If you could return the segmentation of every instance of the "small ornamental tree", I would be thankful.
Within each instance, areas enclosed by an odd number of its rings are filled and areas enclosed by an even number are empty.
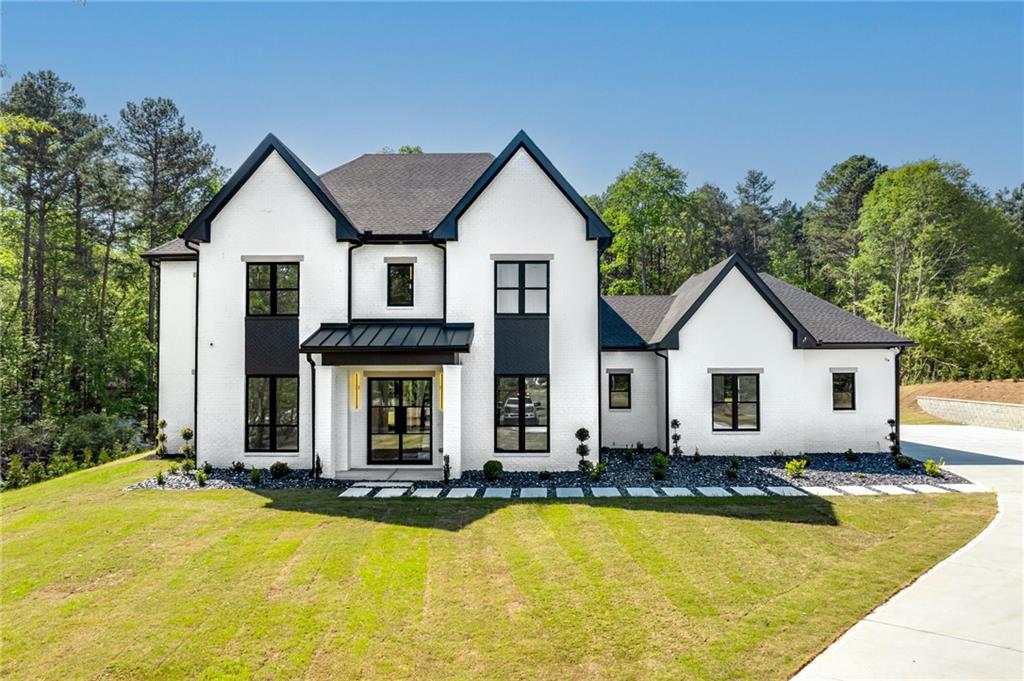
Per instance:
[[[155,451],[156,456],[162,458],[166,457],[168,453],[166,444],[167,436],[165,430],[167,424],[165,419],[160,419],[157,424],[158,431],[155,437],[157,444]]]
[[[590,454],[590,449],[586,442],[590,437],[589,431],[585,428],[580,428],[575,432],[575,436],[579,443],[575,452],[580,456],[579,467],[581,471],[588,472],[592,469],[592,464],[585,458]]]
[[[679,444],[681,437],[678,430],[681,425],[680,421],[677,419],[673,419],[670,424],[673,432],[671,436],[672,442],[671,454],[675,456],[681,456],[682,452],[681,446]]]
[[[184,457],[191,460],[195,463],[195,450],[191,442],[194,436],[192,429],[185,427],[180,433],[183,443],[179,449],[179,453]]]

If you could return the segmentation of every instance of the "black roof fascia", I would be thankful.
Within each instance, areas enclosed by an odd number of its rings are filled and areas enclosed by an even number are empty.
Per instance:
[[[606,224],[576,191],[525,132],[521,130],[495,159],[432,232],[433,237],[442,240],[458,240],[458,220],[462,215],[497,175],[519,149],[523,148],[544,171],[547,175],[586,220],[587,240],[597,239],[602,252],[610,243],[613,234]]]
[[[742,256],[734,254],[697,299],[655,347],[666,349],[679,349],[678,335],[680,330],[713,292],[733,268],[737,268],[765,301],[793,331],[793,346],[798,349],[820,347],[818,342],[813,336],[796,318],[775,295]]]
[[[199,258],[195,255],[188,255],[180,254],[168,255],[152,254],[142,253],[139,257],[145,260],[166,261],[194,261]]]
[[[895,340],[893,341],[875,341],[853,342],[820,342],[813,346],[809,346],[804,349],[886,349],[899,347],[904,348],[913,347],[917,345],[916,341],[908,340]]]
[[[273,134],[268,134],[246,160],[180,235],[183,239],[206,242],[210,241],[211,222],[268,156],[275,151],[280,155],[324,207],[335,219],[337,241],[359,241],[360,235],[316,174]]]

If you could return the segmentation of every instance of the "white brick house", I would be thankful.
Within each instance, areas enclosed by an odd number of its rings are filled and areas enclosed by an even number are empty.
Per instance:
[[[911,343],[776,279],[756,273],[736,255],[689,280],[671,296],[599,296],[599,256],[611,241],[611,232],[524,132],[498,154],[367,154],[318,177],[273,135],[267,137],[179,238],[144,254],[160,266],[159,415],[168,422],[169,448],[176,449],[181,428],[194,428],[199,459],[223,468],[235,461],[262,467],[280,459],[301,470],[319,457],[324,476],[380,475],[382,470],[409,469],[436,477],[447,456],[453,476],[496,458],[509,470],[562,470],[576,467],[574,431],[585,426],[602,446],[670,446],[670,424],[678,419],[682,447],[710,454],[760,454],[772,451],[882,450],[890,418],[896,417],[899,351]]]

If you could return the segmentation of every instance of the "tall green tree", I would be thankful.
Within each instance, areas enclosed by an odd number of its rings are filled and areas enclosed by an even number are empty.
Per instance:
[[[811,257],[805,235],[805,224],[804,211],[788,199],[779,204],[776,217],[771,228],[768,250],[768,257],[770,264],[770,271],[773,275],[797,286],[806,287],[811,275]]]
[[[848,264],[857,256],[860,236],[856,226],[865,197],[872,189],[875,181],[887,168],[869,156],[853,155],[827,170],[818,182],[814,199],[807,216],[806,235],[815,277],[808,283],[813,291],[833,301],[857,311],[861,294],[861,286]]]
[[[613,294],[661,294],[671,292],[681,280],[682,272],[678,266],[686,247],[680,238],[682,217],[686,204],[686,174],[654,153],[640,153],[629,169],[621,173],[598,201],[604,208],[602,217],[616,236],[606,253],[602,268],[606,291]]]
[[[772,194],[775,183],[759,170],[749,170],[741,183],[736,186],[737,204],[732,223],[726,235],[728,251],[740,254],[759,270],[767,268],[769,261],[768,251],[771,227],[774,216],[774,210],[772,206]]]
[[[189,220],[213,195],[223,179],[224,170],[215,163],[213,146],[205,142],[200,131],[186,126],[184,118],[173,101],[166,98],[145,98],[138,103],[130,102],[121,110],[118,138],[126,157],[138,206],[134,221],[135,228],[143,234],[148,248],[152,248],[180,233]],[[148,431],[152,433],[155,421],[152,408],[155,404],[154,376],[156,271],[149,271],[147,337],[151,346],[147,361],[147,393],[150,405],[147,418]]]

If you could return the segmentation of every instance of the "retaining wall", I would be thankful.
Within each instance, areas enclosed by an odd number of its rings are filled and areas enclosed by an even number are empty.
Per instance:
[[[918,405],[926,412],[941,419],[961,424],[983,426],[1014,430],[1024,431],[1024,405],[1018,404],[967,400],[937,397],[922,396],[917,398]]]

